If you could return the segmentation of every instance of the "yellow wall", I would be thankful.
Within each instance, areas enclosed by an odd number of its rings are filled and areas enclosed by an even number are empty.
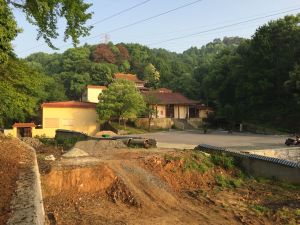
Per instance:
[[[15,128],[13,129],[6,129],[5,128],[4,133],[6,136],[10,136],[17,137],[17,129]]]
[[[188,108],[188,106],[184,106],[176,105],[174,107],[174,118],[178,118],[183,119],[187,118]]]
[[[101,92],[102,94],[103,89],[97,88],[88,88],[87,91],[87,101],[89,102],[98,103],[99,101],[98,97]]]
[[[44,135],[48,137],[55,137],[55,129],[63,129],[72,130],[85,133],[89,135],[94,135],[99,129],[98,116],[95,109],[91,108],[49,108],[45,107],[43,110],[43,129],[33,129],[33,136],[39,135]]]
[[[166,118],[166,106],[164,105],[156,105],[158,106],[154,106],[157,110],[157,115],[156,113],[157,117],[158,118]]]

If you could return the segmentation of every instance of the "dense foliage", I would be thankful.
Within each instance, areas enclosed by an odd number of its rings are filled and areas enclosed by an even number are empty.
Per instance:
[[[34,53],[26,58],[27,66],[41,74],[46,74],[47,84],[51,92],[41,99],[52,100],[80,100],[86,84],[103,85],[109,85],[113,80],[113,73],[120,72],[137,74],[139,78],[145,80],[150,88],[165,87],[182,93],[190,98],[200,100],[204,103],[215,108],[216,112],[215,119],[224,121],[233,125],[240,122],[272,127],[293,131],[299,131],[300,87],[300,15],[296,16],[288,16],[261,26],[249,40],[237,37],[226,37],[222,40],[217,39],[200,48],[192,47],[180,54],[161,49],[153,49],[137,44],[113,43],[94,45],[85,45],[67,50],[61,54]]]
[[[0,100],[1,104],[0,111],[0,126],[5,126],[11,125],[15,121],[21,121],[31,120],[36,117],[39,113],[40,106],[41,102],[51,98],[51,94],[46,92],[49,87],[54,83],[52,79],[46,76],[41,73],[36,71],[28,66],[25,62],[11,59],[5,64],[0,64]]]
[[[97,110],[99,117],[100,121],[107,121],[113,119],[118,119],[119,121],[123,120],[125,125],[125,121],[130,118],[135,118],[141,113],[145,110],[145,103],[143,98],[139,91],[136,88],[133,82],[120,79],[122,80],[117,80],[110,84],[107,89],[103,90],[99,97],[100,101],[97,105]]]

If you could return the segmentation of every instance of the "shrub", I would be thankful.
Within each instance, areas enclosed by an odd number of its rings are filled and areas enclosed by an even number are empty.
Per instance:
[[[212,154],[211,159],[214,164],[222,167],[225,169],[231,169],[235,167],[234,160],[234,158],[233,157],[227,156],[224,154]]]

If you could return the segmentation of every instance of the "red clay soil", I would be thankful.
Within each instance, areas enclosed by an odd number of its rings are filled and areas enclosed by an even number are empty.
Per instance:
[[[80,158],[64,161],[58,160],[47,173],[42,175],[45,208],[48,220],[47,224],[143,224],[175,224],[179,225],[190,224],[250,224],[254,225],[265,224],[300,224],[300,188],[269,181],[257,181],[253,179],[244,179],[243,184],[237,187],[221,187],[216,180],[216,175],[238,179],[236,169],[226,170],[218,166],[211,167],[205,171],[187,169],[187,160],[196,157],[192,151],[176,151],[128,149],[119,150],[104,151],[98,156],[99,164],[95,166],[87,165],[87,158]],[[198,160],[209,160],[203,154]],[[76,162],[76,166],[70,166],[70,162]],[[78,167],[80,161],[84,163]]]
[[[12,138],[5,137],[2,135],[0,135],[0,175],[1,179],[0,186],[0,224],[6,224],[7,221],[11,212],[10,207],[10,203],[12,199],[14,192],[16,189],[16,182],[18,179],[20,171],[27,167],[30,163],[27,154],[28,150],[22,144],[19,140]]]

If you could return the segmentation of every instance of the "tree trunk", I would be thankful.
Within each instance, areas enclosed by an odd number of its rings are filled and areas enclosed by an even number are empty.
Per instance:
[[[124,129],[126,130],[126,120],[127,119],[123,118]]]

